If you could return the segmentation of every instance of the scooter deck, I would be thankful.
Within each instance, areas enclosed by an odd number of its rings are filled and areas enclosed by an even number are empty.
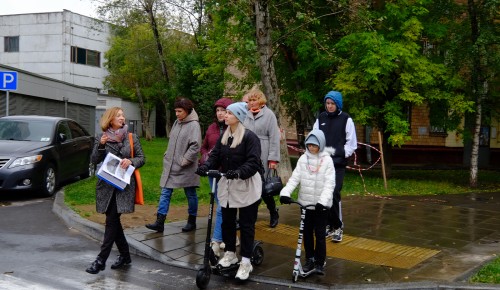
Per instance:
[[[235,264],[233,264],[227,267],[222,267],[219,265],[216,266],[212,268],[212,273],[221,276],[233,278],[235,277],[239,267],[239,264],[237,263]]]

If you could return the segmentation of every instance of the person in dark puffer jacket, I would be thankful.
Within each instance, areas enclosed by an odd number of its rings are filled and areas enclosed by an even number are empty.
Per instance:
[[[246,280],[253,269],[250,260],[252,253],[255,234],[255,227],[262,190],[262,175],[265,171],[260,159],[261,153],[260,141],[255,133],[245,128],[242,124],[247,115],[247,108],[246,103],[241,102],[228,105],[225,120],[228,127],[213,149],[207,161],[197,169],[196,173],[204,177],[210,169],[218,169],[224,174],[218,183],[218,196],[222,211],[222,234],[225,245],[225,253],[218,263],[221,267],[228,267],[239,262],[236,253],[236,217],[239,212],[239,219],[241,243],[240,251],[241,259],[240,265],[235,277],[240,280]]]

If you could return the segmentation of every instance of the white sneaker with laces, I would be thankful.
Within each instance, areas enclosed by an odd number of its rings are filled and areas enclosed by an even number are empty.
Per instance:
[[[238,261],[238,259],[235,253],[236,252],[226,251],[222,259],[219,260],[218,264],[225,268],[237,263]]]
[[[250,272],[254,271],[253,270],[251,263],[246,262],[248,263],[241,262],[236,275],[235,278],[241,280],[247,280],[249,276]]]
[[[332,236],[332,241],[335,242],[340,242],[342,241],[343,231],[341,228],[335,230]]]

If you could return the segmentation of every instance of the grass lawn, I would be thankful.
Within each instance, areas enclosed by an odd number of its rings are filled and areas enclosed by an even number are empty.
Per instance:
[[[347,170],[342,191],[342,195],[365,195],[370,194],[387,196],[404,195],[433,195],[456,194],[472,192],[500,191],[500,172],[480,170],[478,177],[478,188],[472,189],[468,187],[469,174],[468,170],[392,170],[392,177],[386,181],[389,187],[385,190],[381,171],[377,169],[360,172]],[[146,158],[146,165],[140,169],[143,186],[145,204],[157,205],[160,193],[159,181],[162,170],[163,154],[167,147],[167,138],[156,138],[152,141],[141,140],[141,144],[144,150]],[[96,176],[65,186],[65,202],[72,208],[77,205],[95,205],[95,192]],[[487,283],[500,283],[500,259],[497,259],[482,269],[469,281]],[[209,191],[208,178],[202,178],[198,195],[200,204],[209,204]],[[182,189],[175,189],[170,205],[175,206],[187,205],[187,201]]]
[[[478,271],[476,274],[469,279],[470,282],[479,283],[481,283],[500,284],[500,258],[497,258],[491,262]]]

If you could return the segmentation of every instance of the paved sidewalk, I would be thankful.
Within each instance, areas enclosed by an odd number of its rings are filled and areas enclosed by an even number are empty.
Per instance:
[[[273,230],[268,227],[269,214],[265,207],[260,208],[256,233],[257,238],[263,240],[264,260],[260,266],[256,266],[251,276],[252,280],[301,288],[376,289],[500,289],[500,285],[467,284],[466,280],[477,269],[500,254],[500,193],[409,197],[347,197],[343,199],[344,239],[341,243],[328,242],[326,276],[314,276],[292,283],[291,279],[298,232],[299,210],[296,205],[280,205],[280,225]],[[185,222],[168,223],[163,234],[153,232],[144,227],[126,230],[127,239],[136,253],[172,265],[196,269],[202,265],[207,222],[206,217],[200,217],[197,222],[198,230],[185,234],[181,230]],[[59,192],[54,203],[54,210],[68,225],[97,239],[102,239],[103,227],[80,217],[63,204],[63,192]]]

